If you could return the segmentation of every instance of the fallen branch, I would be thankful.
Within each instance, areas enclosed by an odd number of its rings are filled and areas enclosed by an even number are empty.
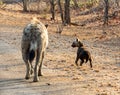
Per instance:
[[[100,16],[95,17],[90,19],[84,20],[86,21],[76,22],[71,22],[70,25],[77,26],[84,26],[88,23],[90,23],[94,22],[98,20],[100,20],[104,17]]]
[[[85,26],[86,24],[95,22],[99,20],[99,21],[103,20],[103,16],[97,16],[90,19],[87,19],[83,21],[79,22],[75,22],[73,23],[72,21],[71,25],[76,26]],[[108,18],[111,19],[117,17],[119,12],[120,12],[120,9],[113,12],[113,13],[108,15]]]
[[[7,6],[7,3],[6,2],[2,2],[4,3],[0,5],[0,8],[3,9]],[[23,7],[23,6],[20,2],[16,1],[12,2],[15,3],[16,3],[20,6]]]
[[[3,9],[8,5],[6,4],[2,4],[1,6],[0,4],[0,8]]]
[[[16,1],[13,1],[19,5],[19,6],[23,7],[23,6],[20,2]]]
[[[120,12],[120,9],[115,10],[111,15],[110,13],[109,18],[113,18],[117,17],[119,12]]]
[[[99,6],[91,8],[90,10],[79,13],[78,15],[86,15],[96,12],[98,12],[104,9],[105,8],[101,5],[99,5]]]
[[[80,22],[81,27],[82,26],[87,24],[88,23],[92,23],[96,21],[104,19],[103,18],[103,16],[96,16],[98,17],[94,17],[90,19],[88,19],[84,21]]]

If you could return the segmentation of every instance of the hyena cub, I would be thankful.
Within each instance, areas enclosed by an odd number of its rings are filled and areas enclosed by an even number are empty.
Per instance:
[[[85,59],[87,64],[88,60],[89,60],[91,69],[92,67],[92,61],[90,52],[87,50],[86,49],[83,45],[82,41],[81,43],[79,39],[76,39],[72,44],[71,46],[74,47],[78,47],[76,61],[75,59],[75,63],[78,67],[78,63],[77,63],[79,59],[81,60],[80,65],[81,67],[84,62]]]

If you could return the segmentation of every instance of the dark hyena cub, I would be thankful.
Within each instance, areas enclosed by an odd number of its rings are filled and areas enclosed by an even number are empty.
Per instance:
[[[77,39],[72,43],[72,47],[78,47],[76,61],[75,59],[75,63],[78,67],[78,64],[77,63],[79,59],[81,60],[80,65],[81,67],[84,62],[85,59],[87,64],[88,60],[89,60],[91,69],[92,67],[92,61],[90,52],[87,50],[86,49],[83,45],[82,41],[81,43],[79,39]]]

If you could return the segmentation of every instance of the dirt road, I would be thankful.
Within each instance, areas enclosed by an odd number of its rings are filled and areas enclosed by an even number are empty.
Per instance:
[[[83,40],[84,44],[89,48],[92,54],[93,58],[93,69],[90,68],[89,63],[85,65],[84,63],[82,67],[76,67],[74,64],[74,60],[76,55],[75,53],[77,49],[75,49],[71,48],[71,44],[74,39],[73,37],[60,35],[58,34],[49,34],[49,46],[45,55],[44,64],[42,69],[43,73],[43,77],[40,77],[40,81],[36,83],[32,82],[33,78],[33,75],[30,80],[26,80],[24,79],[25,75],[25,66],[23,61],[22,61],[20,49],[21,38],[22,32],[22,28],[20,27],[12,27],[4,26],[0,27],[0,95],[120,95],[120,68],[119,66],[120,62],[119,58],[120,46],[120,39],[119,37],[115,39],[109,40],[103,43],[97,41],[97,42]]]

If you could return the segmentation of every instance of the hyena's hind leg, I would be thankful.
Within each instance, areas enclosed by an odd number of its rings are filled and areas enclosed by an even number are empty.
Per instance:
[[[26,74],[25,79],[29,79],[31,74],[31,67],[29,62],[25,62],[26,66]]]
[[[22,56],[26,66],[26,74],[25,79],[29,79],[31,74],[31,65],[28,60],[28,53],[29,55],[28,51],[23,49],[22,52]]]
[[[93,59],[89,58],[90,66],[92,69],[92,60]]]
[[[41,70],[44,57],[44,50],[42,53],[42,59],[40,60],[40,64],[39,69],[38,76],[42,76],[42,74]]]
[[[32,63],[30,63],[31,67],[31,72],[30,70],[31,76],[33,74],[34,70],[33,65],[32,67]]]
[[[84,63],[87,63],[89,59],[89,56],[86,57],[86,62]]]
[[[34,79],[33,80],[34,82],[38,82],[39,80],[38,73],[40,64],[39,60],[41,60],[41,51],[39,49],[37,50],[36,61],[34,71]]]

